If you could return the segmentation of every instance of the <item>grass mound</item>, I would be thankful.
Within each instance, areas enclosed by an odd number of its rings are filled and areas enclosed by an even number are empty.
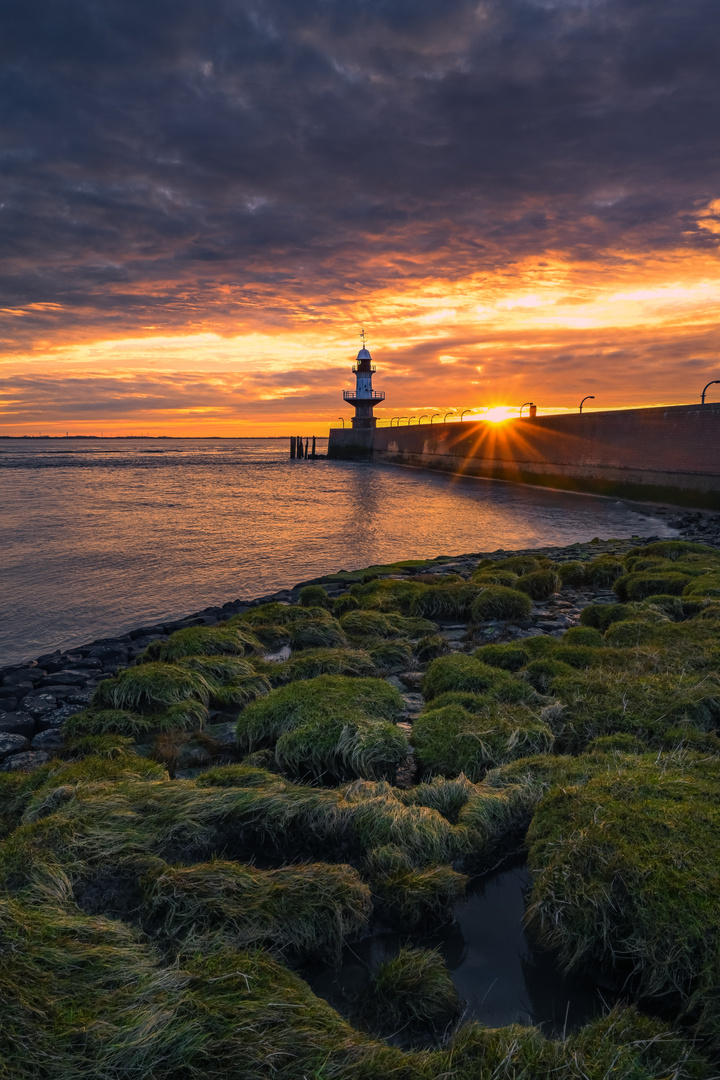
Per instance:
[[[265,946],[301,957],[318,957],[330,963],[338,962],[345,939],[365,928],[371,908],[370,890],[361,880],[357,872],[347,865],[305,864],[268,870],[217,859],[192,866],[162,866],[144,877],[144,919],[156,934],[177,941],[189,935],[220,935],[235,947]]]
[[[481,694],[497,686],[510,678],[507,674],[482,662],[481,660],[461,654],[453,654],[435,659],[429,664],[422,681],[422,692],[428,702],[442,693],[454,691]]]
[[[449,919],[451,905],[463,897],[468,877],[454,871],[450,865],[418,868],[403,850],[395,845],[389,844],[370,851],[365,859],[363,874],[382,906],[384,915],[406,927],[416,928],[428,924]]]
[[[588,584],[597,589],[606,589],[611,588],[616,580],[623,575],[625,569],[621,560],[607,554],[585,564],[585,577]]]
[[[348,643],[339,623],[333,619],[315,619],[299,620],[290,624],[289,628],[291,649],[295,650],[325,648],[345,648]]]
[[[307,585],[300,589],[299,594],[299,604],[303,607],[330,607],[330,600],[327,592],[321,585]]]
[[[630,678],[619,678],[616,672],[591,669],[587,671],[561,675],[551,680],[550,691],[562,705],[557,723],[553,726],[563,745],[575,750],[581,749],[598,736],[627,732],[654,746],[666,730],[681,724],[691,723],[702,731],[713,731],[720,723],[720,683],[715,675],[701,677],[692,673],[681,675],[670,672],[655,674],[637,672]]]
[[[536,691],[541,694],[547,694],[555,679],[562,676],[572,676],[573,668],[568,664],[556,658],[552,654],[548,656],[531,661],[523,670],[523,676]]]
[[[448,642],[444,637],[438,634],[430,634],[420,638],[415,647],[414,652],[416,658],[420,664],[426,664],[430,661],[446,654],[450,651]]]
[[[517,581],[515,588],[520,591],[526,593],[533,601],[543,601],[548,599],[561,587],[561,579],[552,567],[531,572],[520,576]]]
[[[352,638],[397,638],[402,637],[403,633],[388,616],[380,612],[365,610],[349,611],[340,621],[343,631]]]
[[[604,639],[600,631],[593,627],[587,626],[574,626],[565,631],[560,640],[563,644],[599,647],[604,644]]]
[[[521,555],[507,557],[497,560],[482,560],[478,566],[478,571],[487,570],[499,570],[512,572],[519,576],[540,570],[544,561],[533,556]]]
[[[381,964],[371,981],[365,1004],[365,1017],[378,1030],[390,1032],[404,1029],[441,1032],[448,1027],[459,1014],[461,1005],[445,963],[437,951],[402,946],[396,957]]]
[[[473,602],[481,591],[477,586],[470,583],[459,582],[454,584],[426,587],[413,601],[411,607],[411,614],[425,618],[447,622],[455,620],[462,621],[469,619]]]
[[[530,916],[546,940],[559,948],[568,968],[592,961],[619,983],[629,980],[637,994],[680,1001],[683,1009],[699,1014],[717,1039],[720,1007],[717,996],[716,958],[720,947],[720,857],[716,840],[720,823],[720,763],[717,758],[686,753],[672,756],[631,756],[579,787],[553,791],[539,806],[529,833],[529,856],[535,875]]]
[[[124,709],[87,709],[68,718],[63,724],[62,731],[66,738],[89,736],[117,735],[134,738],[139,741],[145,736],[157,728],[156,718],[144,716]]]
[[[272,684],[276,686],[295,681],[315,678],[321,675],[339,675],[351,677],[358,677],[374,675],[375,665],[368,652],[362,650],[352,649],[319,648],[304,650],[291,656],[288,660],[278,664],[268,665],[267,674]]]
[[[586,570],[586,564],[580,561],[574,560],[558,564],[556,570],[560,579],[562,589],[568,589],[583,588],[588,584],[588,580]]]
[[[615,581],[613,587],[621,602],[632,600],[642,600],[654,594],[661,594],[675,596],[680,596],[693,580],[689,575],[670,570],[655,572],[649,571],[635,572],[623,575]]]
[[[171,634],[167,641],[151,643],[142,655],[139,662],[154,660],[171,662],[190,656],[209,655],[226,655],[244,656],[257,652],[261,646],[259,640],[244,627],[227,623],[211,627],[199,626],[182,629]]]
[[[494,569],[488,567],[476,571],[472,574],[470,580],[472,583],[482,587],[494,584],[512,588],[516,587],[519,575],[510,570]]]
[[[110,709],[149,714],[167,713],[172,710],[170,723],[177,727],[197,726],[207,716],[205,711],[217,686],[199,672],[183,667],[158,661],[123,670],[112,679],[102,681],[95,690],[90,706],[96,710]]]
[[[320,776],[327,772],[336,777],[359,776],[371,777],[392,775],[408,751],[403,731],[390,723],[403,709],[403,700],[398,691],[382,680],[324,675],[275,689],[265,698],[248,706],[240,715],[238,722],[238,742],[243,752],[266,746],[274,748],[278,766],[292,775]]]
[[[461,772],[455,779],[449,779],[439,776],[433,777],[430,781],[418,784],[400,793],[400,798],[405,805],[419,805],[435,809],[453,824],[457,823],[460,812],[470,798],[476,791],[476,786]]]
[[[513,759],[551,751],[554,739],[549,727],[525,706],[504,706],[496,704],[478,713],[471,713],[456,704],[422,713],[413,725],[411,739],[419,766],[424,774],[454,776],[462,773],[471,781],[480,781],[488,770]]]
[[[488,665],[516,673],[530,661],[530,653],[520,645],[513,643],[489,644],[477,649],[473,655],[477,659]]]
[[[493,585],[485,588],[477,595],[472,604],[470,613],[473,621],[480,622],[489,620],[520,621],[527,619],[532,609],[532,601],[526,593],[499,585]]]
[[[675,540],[655,541],[647,546],[633,548],[627,555],[632,556],[648,556],[666,559],[674,561],[693,554],[705,555],[716,558],[720,554],[716,548],[696,542]]]
[[[412,666],[413,654],[412,647],[408,642],[394,640],[392,641],[382,641],[370,646],[368,652],[377,671],[384,675],[406,671]]]

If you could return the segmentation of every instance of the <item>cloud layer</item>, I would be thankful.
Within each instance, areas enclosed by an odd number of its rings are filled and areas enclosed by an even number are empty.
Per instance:
[[[492,396],[520,371],[518,349],[566,344],[575,369],[587,355],[605,358],[591,376],[612,386],[614,353],[621,355],[637,398],[650,383],[657,400],[676,392],[682,364],[705,361],[717,346],[706,300],[716,280],[720,229],[720,6],[712,0],[423,0],[175,0],[6,0],[0,18],[1,322],[4,380],[35,380],[27,405],[35,419],[109,400],[132,416],[137,402],[152,400],[152,418],[180,408],[170,372],[145,399],[142,362],[116,370],[117,359],[106,354],[99,383],[66,351],[96,342],[212,334],[227,340],[262,334],[277,337],[279,358],[287,357],[290,340],[317,343],[320,374],[339,341],[351,339],[358,319],[369,318],[392,366],[411,333],[407,357],[425,373],[430,397],[442,355],[451,354],[441,387],[456,378],[456,395],[475,380],[477,344],[498,341],[480,374]],[[655,355],[647,337],[646,311],[631,326],[599,312],[607,292],[660,289],[689,293],[684,309],[664,318]],[[243,353],[238,368],[247,398],[262,395],[263,356]],[[560,405],[562,364],[555,357],[545,390]],[[594,309],[583,325],[569,326],[572,307]],[[24,404],[6,414],[16,423],[32,422]],[[230,391],[217,408],[243,409]],[[43,405],[46,380],[56,380],[53,401]],[[301,407],[295,390],[284,411]]]

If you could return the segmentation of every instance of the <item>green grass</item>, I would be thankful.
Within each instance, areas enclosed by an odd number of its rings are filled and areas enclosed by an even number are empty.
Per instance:
[[[407,752],[407,742],[403,731],[390,722],[403,710],[403,700],[399,692],[382,680],[324,675],[275,689],[265,698],[248,706],[240,715],[238,722],[238,742],[242,753],[264,746],[274,747],[277,767],[293,776],[321,777],[327,773],[334,778],[392,776]]]
[[[518,581],[519,575],[509,570],[504,570],[499,568],[494,570],[488,567],[476,571],[472,574],[470,579],[472,583],[482,587],[493,584],[513,588],[515,587]]]
[[[570,628],[562,635],[561,642],[566,645],[575,645],[599,647],[603,646],[604,642],[603,635],[598,629],[588,626],[576,626]]]
[[[720,573],[716,573],[703,575],[691,580],[687,580],[686,586],[683,591],[683,597],[691,599],[720,597]]]
[[[667,729],[688,722],[704,731],[713,731],[720,722],[720,683],[715,675],[700,676],[695,673],[677,674],[673,672],[650,674],[638,672],[627,678],[619,677],[617,672],[592,669],[587,671],[561,675],[551,680],[550,691],[560,702],[562,709],[553,727],[563,746],[577,751],[599,736],[626,732],[654,745]]]
[[[516,673],[530,661],[530,653],[519,644],[513,643],[489,644],[477,649],[473,655],[477,659],[488,665]]]
[[[515,589],[509,588],[499,585],[491,585],[481,591],[473,601],[470,612],[471,617],[474,622],[481,622],[489,620],[515,621],[527,619],[532,609],[532,601],[528,595]]]
[[[513,759],[551,751],[554,739],[549,727],[524,705],[504,706],[496,704],[486,708],[483,713],[471,713],[457,705],[450,705],[423,713],[413,724],[411,740],[419,766],[425,775],[456,776],[462,772],[471,781],[480,781],[488,770]]]
[[[395,957],[382,963],[373,977],[367,992],[364,1011],[367,1019],[376,1029],[390,1033],[404,1029],[412,1031],[441,1033],[450,1026],[460,1013],[461,1005],[445,963],[437,951],[402,946]]]
[[[531,661],[523,670],[523,676],[532,687],[540,694],[547,694],[555,679],[564,675],[570,677],[573,673],[573,668],[568,664],[551,655]]]
[[[416,658],[420,664],[426,664],[430,661],[439,657],[445,655],[449,652],[449,645],[446,639],[438,634],[430,634],[420,638],[416,644],[414,649],[414,653]]]
[[[438,865],[418,868],[403,850],[395,845],[389,844],[370,851],[366,857],[363,869],[363,876],[381,905],[383,917],[399,924],[404,928],[416,928],[451,919],[451,906],[464,896],[467,877],[455,871],[448,865]]]
[[[308,620],[327,619],[331,618],[329,611],[323,607],[304,607],[273,601],[250,609],[231,618],[226,625],[233,626],[238,626],[252,629],[254,625],[272,625],[289,626],[297,622],[303,622]]]
[[[490,666],[475,658],[462,654],[453,654],[434,659],[428,666],[422,681],[422,692],[428,702],[442,693],[455,691],[481,694],[505,682],[510,678],[508,674]]]
[[[552,791],[538,807],[529,834],[529,859],[535,876],[530,917],[548,943],[560,948],[565,966],[575,969],[589,963],[597,964],[612,980],[629,983],[636,994],[679,1002],[681,1008],[701,1017],[705,1029],[717,1039],[720,1010],[717,995],[716,957],[720,948],[720,857],[717,840],[720,823],[720,758],[683,752],[665,757],[654,754],[621,759],[603,774],[589,778],[584,785]]]
[[[332,611],[333,615],[336,619],[340,619],[343,615],[350,611],[359,609],[360,605],[359,601],[349,593],[345,593],[334,600],[332,607]]]
[[[495,560],[486,559],[481,561],[478,566],[478,571],[487,570],[499,570],[512,572],[519,576],[540,570],[545,560],[533,556],[521,555],[516,556],[511,556]]]
[[[319,585],[307,585],[300,589],[299,594],[299,604],[303,607],[330,607],[331,603],[327,591]]]
[[[565,589],[567,588],[572,589],[583,588],[588,584],[588,580],[586,570],[586,564],[577,560],[574,560],[563,563],[557,564],[556,569],[561,581],[561,588]]]
[[[294,650],[325,648],[345,648],[348,643],[339,623],[333,619],[310,619],[306,620],[299,620],[290,624],[290,646]]]
[[[62,731],[66,738],[89,736],[117,735],[131,737],[139,741],[156,729],[155,718],[141,715],[128,710],[118,709],[100,709],[94,708],[84,710],[68,718],[63,724]]]
[[[671,570],[654,572],[650,571],[644,571],[625,574],[615,581],[613,587],[621,602],[643,600],[655,594],[681,596],[686,588],[695,580],[688,575]]]
[[[377,611],[361,610],[349,612],[341,618],[340,623],[344,632],[351,638],[399,638],[404,636],[403,630],[398,628],[389,616]]]
[[[213,695],[214,685],[200,672],[164,662],[150,662],[140,666],[123,670],[112,679],[101,681],[94,693],[91,704],[95,708],[107,708],[148,714],[162,712],[174,706],[185,706],[194,702],[207,706]]]
[[[210,655],[223,655],[244,656],[257,652],[261,646],[259,640],[243,626],[226,623],[210,627],[200,626],[186,628],[175,632],[164,642],[156,641],[151,643],[139,659],[139,662],[154,660],[173,662],[189,656]]]
[[[624,567],[622,561],[610,555],[606,555],[593,560],[585,564],[585,579],[590,586],[596,589],[607,589],[612,587],[614,582],[624,574]]]
[[[470,797],[476,793],[476,786],[461,772],[456,778],[448,779],[441,776],[435,776],[429,781],[423,782],[399,793],[399,797],[405,805],[418,805],[435,809],[454,825],[458,822],[460,813]]]
[[[428,587],[413,600],[411,607],[411,614],[425,618],[448,622],[453,621],[461,621],[469,619],[473,603],[480,592],[478,586],[465,582]]]
[[[338,963],[345,939],[366,929],[371,907],[370,890],[361,880],[357,872],[347,865],[303,864],[271,870],[216,859],[191,866],[160,866],[143,877],[143,921],[153,934],[176,943],[189,935],[221,938],[236,948],[261,946],[303,958],[319,958],[328,963]]]
[[[717,558],[720,556],[718,549],[702,543],[676,540],[656,541],[646,546],[633,548],[627,555],[632,556],[664,558],[673,561],[695,554]]]
[[[413,651],[409,642],[397,640],[382,640],[368,646],[368,651],[374,665],[378,672],[383,675],[404,672],[412,667]]]
[[[515,588],[521,592],[526,593],[533,601],[543,601],[548,599],[561,587],[561,579],[552,567],[531,572],[520,576],[517,581]]]
[[[303,650],[282,663],[268,664],[266,674],[272,684],[278,686],[290,682],[315,678],[321,675],[338,675],[359,677],[373,675],[375,671],[375,663],[367,651],[356,649],[319,648]]]

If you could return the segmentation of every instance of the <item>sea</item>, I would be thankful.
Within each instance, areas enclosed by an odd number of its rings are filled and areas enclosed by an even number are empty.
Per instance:
[[[330,572],[398,560],[573,543],[637,535],[676,536],[654,506],[384,465],[319,460],[290,460],[288,439],[113,439],[0,439],[0,666],[20,662],[57,648],[64,649],[239,598],[254,598]],[[317,452],[324,455],[327,440],[318,440]]]

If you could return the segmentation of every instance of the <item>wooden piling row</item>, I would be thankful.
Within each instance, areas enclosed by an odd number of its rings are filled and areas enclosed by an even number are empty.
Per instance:
[[[310,437],[305,437],[303,444],[303,437],[297,436],[290,436],[290,459],[299,459],[316,458],[316,437],[312,436],[312,444],[310,448]]]

